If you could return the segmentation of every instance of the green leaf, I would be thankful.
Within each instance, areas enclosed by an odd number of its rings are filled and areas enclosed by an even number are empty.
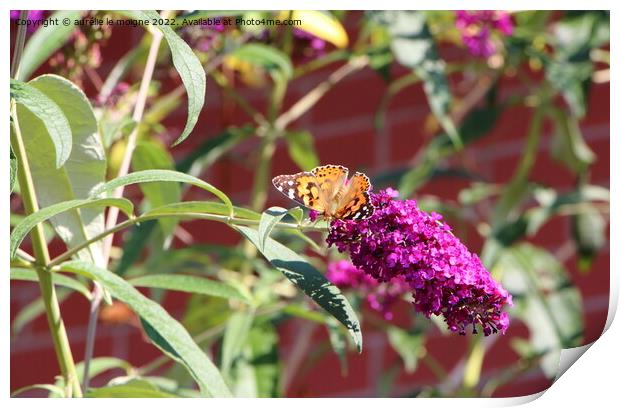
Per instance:
[[[524,243],[504,250],[493,270],[493,275],[501,277],[502,285],[514,298],[514,308],[510,310],[510,316],[519,318],[528,326],[530,337],[529,342],[533,351],[538,354],[545,353],[541,364],[546,376],[553,379],[558,368],[559,357],[563,348],[575,347],[580,344],[583,331],[583,307],[580,293],[570,282],[568,273],[560,263],[549,253],[543,249]]]
[[[263,321],[254,323],[251,328],[234,363],[230,373],[230,380],[233,384],[234,396],[239,397],[280,397],[280,375],[281,371],[278,354],[278,335],[274,326],[270,322]]]
[[[320,163],[317,153],[314,146],[312,134],[308,131],[290,131],[285,134],[284,138],[287,144],[289,155],[301,170],[307,171],[318,166]]]
[[[527,222],[527,235],[534,236],[542,226],[546,222],[553,216],[558,215],[564,206],[569,206],[577,204],[584,209],[583,213],[597,212],[588,202],[593,201],[600,201],[609,202],[610,198],[609,190],[603,187],[591,185],[580,185],[577,189],[563,194],[558,194],[555,190],[548,188],[538,188],[534,190],[534,196],[541,206],[531,208],[527,210],[524,216]]]
[[[46,27],[39,27],[34,34],[30,37],[25,46],[20,64],[19,74],[18,79],[25,82],[36,70],[41,65],[53,54],[66,43],[77,28],[72,24],[66,25],[51,24]],[[65,10],[53,12],[47,20],[62,21],[67,17],[72,21],[80,18],[82,11]]]
[[[284,216],[288,213],[288,210],[280,207],[271,207],[263,212],[261,216],[258,230],[259,236],[259,242],[260,250],[264,251],[265,240],[269,237],[273,229],[277,223],[281,221]]]
[[[131,372],[134,369],[130,363],[124,360],[114,357],[96,357],[91,360],[89,366],[89,375],[91,379],[106,371],[117,368],[123,369],[127,373]],[[84,376],[84,362],[80,362],[76,364],[76,370],[80,383]]]
[[[195,126],[197,122],[205,100],[206,86],[206,75],[201,63],[187,43],[168,25],[157,25],[156,27],[162,31],[171,52],[173,64],[178,72],[185,87],[188,99],[188,117],[183,131],[173,145],[177,145],[187,138]],[[162,17],[155,11],[149,10],[147,11],[134,11],[133,13],[143,19],[158,19]]]
[[[581,271],[587,271],[591,266],[598,252],[600,251],[607,241],[605,233],[607,223],[604,217],[591,204],[583,203],[584,211],[571,217],[571,230],[574,241],[577,247],[578,259],[578,265]]]
[[[234,287],[225,283],[201,277],[185,275],[172,274],[150,274],[129,280],[132,285],[138,287],[146,287],[172,290],[225,298],[228,299],[235,299],[247,302],[251,299]]]
[[[234,313],[229,317],[227,321],[222,343],[221,362],[221,368],[223,376],[228,377],[235,360],[241,352],[242,348],[246,341],[254,319],[254,310],[242,310]]]
[[[160,145],[151,141],[143,140],[138,142],[132,156],[132,167],[134,171],[140,171],[156,169],[173,170],[173,160],[171,155]],[[158,207],[167,204],[177,202],[181,200],[181,189],[179,184],[175,183],[148,183],[140,185],[141,190],[152,208]],[[165,236],[168,237],[172,234],[176,225],[176,220],[163,218],[158,220],[161,225]]]
[[[64,397],[64,390],[61,388],[54,385],[48,384],[32,384],[34,385],[29,385],[18,389],[12,392],[10,395],[11,398],[16,396],[26,391],[36,389],[41,389],[56,393]]]
[[[459,130],[459,134],[464,145],[470,144],[489,134],[497,123],[501,115],[510,104],[508,103],[499,104],[495,101],[497,90],[497,86],[492,86],[486,96],[486,102],[485,106],[471,110],[463,120],[460,125]],[[451,139],[446,133],[436,136],[431,142],[431,148],[436,149],[442,155],[452,154],[455,150]]]
[[[325,277],[301,256],[273,239],[267,238],[263,251],[259,244],[259,234],[257,230],[241,226],[235,226],[264,256],[267,260],[320,306],[344,325],[348,330],[360,353],[362,349],[362,335],[358,318],[348,301],[336,286],[332,285]]]
[[[73,137],[70,157],[61,168],[56,169],[55,162],[54,147],[43,122],[26,109],[18,105],[19,124],[24,136],[24,142],[36,193],[41,208],[69,200],[88,198],[91,188],[105,180],[106,164],[105,153],[98,134],[97,122],[90,104],[83,92],[75,85],[62,77],[51,75],[43,75],[28,83],[45,94],[58,105],[68,120]],[[73,247],[101,233],[104,229],[103,208],[89,208],[81,210],[62,213],[50,220],[60,238],[70,247]],[[102,265],[102,242],[97,242],[77,254],[80,259],[91,260]]]
[[[294,207],[288,210],[288,213],[298,224],[302,222],[303,218],[304,212],[302,208],[298,206],[299,207]]]
[[[12,79],[10,80],[10,96],[15,99],[17,104],[22,106],[35,116],[43,123],[48,134],[52,141],[55,153],[55,168],[61,167],[67,160],[71,154],[72,142],[72,134],[70,125],[65,115],[59,106],[43,92],[29,84]],[[22,129],[22,133],[29,137],[29,135]],[[18,117],[22,116],[18,111]]]
[[[13,191],[17,175],[17,159],[13,152],[12,147],[8,146],[10,147],[10,193],[14,192]]]
[[[254,325],[249,333],[248,340],[251,357],[250,363],[254,369],[256,381],[257,397],[280,397],[279,382],[281,370],[279,362],[278,347],[279,340],[277,330],[272,324],[266,323]]]
[[[183,202],[169,204],[149,210],[142,215],[147,216],[152,216],[172,214],[189,213],[204,214],[227,215],[231,212],[227,205],[220,203],[208,201],[185,201]],[[234,206],[233,209],[235,218],[236,217],[253,220],[260,220],[260,214],[248,209]]]
[[[282,312],[290,315],[308,320],[314,322],[322,324],[327,324],[327,316],[321,313],[315,311],[309,310],[300,305],[294,304],[290,304],[282,309]]]
[[[552,141],[551,152],[554,159],[565,164],[570,169],[577,174],[583,174],[596,159],[595,155],[585,142],[577,119],[562,110],[558,109],[553,112],[555,121],[555,133]]]
[[[400,355],[404,363],[406,372],[411,373],[417,369],[418,360],[426,351],[424,347],[425,338],[423,333],[414,332],[412,333],[395,326],[388,326],[387,333],[388,340],[393,349]]]
[[[125,303],[135,311],[142,319],[145,331],[157,347],[172,358],[183,365],[197,382],[203,394],[215,397],[226,397],[232,395],[216,367],[196,344],[184,327],[169,315],[166,310],[157,303],[147,298],[127,282],[111,272],[86,262],[80,261],[73,261],[62,264],[60,268],[65,271],[83,274],[99,281],[116,298]]]
[[[340,363],[341,375],[345,378],[348,374],[347,345],[346,334],[342,328],[334,318],[330,316],[327,320],[326,327],[331,347],[338,357]]]
[[[43,225],[43,230],[46,243],[49,243],[55,236],[55,232],[53,228],[49,223],[45,222]],[[14,214],[10,214],[10,225],[12,229],[17,225],[23,221],[27,217],[24,215]]]
[[[120,208],[129,218],[133,217],[133,205],[131,201],[121,198],[104,198],[102,199],[94,199],[72,200],[52,205],[44,208],[24,218],[13,230],[10,237],[10,250],[11,258],[15,258],[15,254],[21,243],[28,233],[37,225],[61,213],[82,208],[103,207],[114,206]]]
[[[440,160],[455,153],[456,149],[450,138],[447,134],[443,133],[433,138],[427,148],[422,162],[403,175],[398,186],[401,197],[408,197],[420,188],[436,171],[437,166]],[[464,146],[474,142],[487,134],[496,124],[504,108],[503,106],[499,106],[494,103],[495,88],[492,88],[487,95],[488,105],[483,107],[472,110],[463,120],[459,129],[459,133]]]
[[[90,301],[92,297],[90,292],[84,284],[77,280],[61,274],[52,273],[52,277],[53,283],[56,285],[67,287],[76,291],[83,295],[86,299]],[[10,280],[23,280],[27,281],[38,282],[38,277],[35,271],[31,269],[21,268],[10,268]]]
[[[114,357],[97,357],[90,360],[89,369],[89,377],[91,380],[103,373],[113,369],[122,369],[127,375],[136,369],[129,363],[121,359]],[[76,364],[76,372],[80,383],[83,383],[85,365],[83,361]],[[64,382],[62,377],[57,377],[56,386],[64,388]],[[62,396],[50,391],[49,397],[60,397]]]
[[[153,388],[148,388],[129,384],[127,385],[123,385],[109,386],[91,389],[86,393],[86,397],[91,398],[178,398],[178,396]]]
[[[29,323],[45,313],[45,306],[41,297],[37,297],[36,299],[21,308],[21,309],[13,319],[11,325],[11,335],[16,335]],[[71,291],[60,288],[56,291],[58,302],[60,304],[73,293]]]
[[[284,79],[290,79],[293,75],[293,67],[289,57],[277,48],[268,45],[257,43],[249,43],[241,46],[229,54],[243,61],[246,61],[252,64],[261,66],[268,71],[271,72],[277,71],[283,75]]]
[[[458,196],[458,200],[461,204],[466,205],[471,205],[475,204],[480,201],[488,198],[498,193],[499,193],[500,189],[497,185],[488,183],[474,182],[470,187],[460,190]]]
[[[96,196],[114,190],[119,187],[138,183],[161,182],[181,182],[193,185],[212,193],[222,201],[227,207],[231,215],[233,212],[233,207],[229,198],[221,191],[210,184],[203,181],[195,177],[179,172],[168,170],[145,170],[130,173],[124,176],[118,177],[104,184],[98,186],[91,192],[91,196]]]
[[[404,66],[412,69],[423,82],[423,87],[427,97],[431,110],[454,145],[458,149],[462,148],[462,142],[456,128],[449,115],[449,111],[452,98],[450,90],[445,74],[445,63],[439,56],[434,40],[427,26],[425,13],[418,11],[376,11],[370,13],[371,17],[385,26],[392,37],[391,47],[397,61]]]
[[[554,52],[552,59],[544,57],[546,68],[545,75],[551,85],[561,93],[566,101],[571,111],[572,115],[579,119],[586,115],[588,92],[594,67],[590,57],[590,51],[609,42],[610,30],[610,22],[609,11],[573,11],[565,13],[564,19],[557,22],[554,26],[553,46]]]

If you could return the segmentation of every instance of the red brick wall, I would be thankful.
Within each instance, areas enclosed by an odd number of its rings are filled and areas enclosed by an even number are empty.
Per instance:
[[[431,136],[425,133],[424,126],[429,111],[421,86],[413,86],[395,97],[390,103],[384,131],[377,131],[373,123],[374,115],[387,86],[372,70],[366,69],[351,76],[335,86],[318,104],[295,123],[294,127],[311,130],[322,163],[341,164],[367,173],[371,178],[382,171],[403,166],[413,157]],[[384,334],[364,327],[365,349],[361,355],[349,354],[349,374],[342,377],[336,356],[330,350],[313,366],[306,369],[303,360],[290,384],[288,396],[376,396],[380,378],[390,367],[399,366],[399,358],[390,347]],[[520,106],[504,112],[490,134],[467,148],[463,154],[464,160],[491,182],[505,182],[512,174],[519,159],[531,112]],[[46,321],[40,317],[24,328],[11,342],[11,389],[34,383],[49,383],[58,372]],[[585,313],[585,344],[597,339],[605,323],[609,288],[609,247],[599,254],[590,274],[578,273],[574,256],[562,260],[584,297]],[[592,169],[592,183],[609,187],[609,125],[610,103],[609,84],[598,84],[590,89],[588,116],[580,123],[586,140],[598,157]],[[235,203],[247,204],[254,168],[251,158],[257,143],[250,139],[236,148],[233,154],[222,159],[203,177],[230,195]],[[129,326],[99,326],[95,352],[96,356],[117,356],[139,366],[159,355],[155,347],[143,341],[139,330]],[[222,97],[215,85],[209,81],[205,108],[191,137],[172,151],[179,158],[229,125],[246,123],[250,119],[240,110],[223,114]],[[73,295],[61,305],[76,360],[82,360],[89,304],[79,295]],[[532,178],[558,189],[569,189],[573,184],[573,177],[549,156],[551,132],[547,131],[543,138]],[[520,323],[514,323],[506,336],[497,337],[484,362],[482,382],[519,359],[508,344],[513,336],[527,336],[527,329]],[[444,337],[433,331],[427,343],[428,350],[449,370],[466,354],[467,338],[455,335]],[[534,370],[496,391],[496,397],[532,394],[548,387],[549,383],[539,370]],[[557,218],[544,227],[533,241],[551,251],[557,251],[569,238],[569,219]],[[183,224],[198,240],[206,242],[231,243],[239,239],[223,225],[211,224],[206,230],[200,222]],[[104,52],[104,61],[111,61],[100,70],[104,76],[111,64],[141,37],[135,32],[115,32]],[[286,99],[287,107],[323,80],[339,65],[335,64],[292,83]],[[38,287],[33,283],[11,282],[11,319],[39,294]],[[454,202],[459,190],[468,184],[464,181],[445,178],[431,181],[421,192]],[[398,373],[393,395],[436,382],[431,372],[422,365],[413,375]],[[281,326],[282,341],[281,356],[286,367],[305,322],[294,320]],[[273,159],[272,175],[297,171],[281,142]],[[174,316],[181,317],[186,297],[176,294],[168,297],[164,305]],[[186,117],[185,107],[181,107],[166,123],[172,134],[181,130]],[[264,92],[250,89],[243,92],[249,102],[258,107],[265,106]],[[514,79],[503,79],[499,96],[505,97],[519,88]],[[311,345],[327,339],[323,327],[313,331]],[[467,244],[474,251],[479,251],[482,241],[480,237],[470,235]],[[274,189],[267,204],[289,205]],[[408,305],[402,304],[400,315],[410,314]],[[454,49],[443,49],[446,56],[454,53]]]

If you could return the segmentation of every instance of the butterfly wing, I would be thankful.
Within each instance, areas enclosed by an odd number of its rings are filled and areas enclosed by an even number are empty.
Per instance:
[[[323,213],[326,209],[321,205],[322,197],[319,182],[313,173],[309,172],[302,172],[291,175],[281,175],[272,179],[273,186],[289,198],[302,205],[318,212]]]
[[[332,216],[337,204],[339,194],[346,182],[348,175],[348,170],[346,167],[338,165],[326,165],[314,168],[311,172],[315,175],[320,191],[320,196],[319,203],[320,207],[324,209],[325,215]]]
[[[275,187],[285,195],[300,204],[327,216],[332,216],[338,200],[338,195],[342,190],[348,175],[348,170],[346,167],[334,165],[318,166],[310,172],[302,172],[291,175],[283,175],[275,177],[272,181]]]
[[[335,218],[345,220],[359,220],[369,218],[374,212],[374,207],[371,202],[368,191],[372,188],[370,181],[366,175],[362,173],[356,172],[347,185],[342,187],[335,215]]]

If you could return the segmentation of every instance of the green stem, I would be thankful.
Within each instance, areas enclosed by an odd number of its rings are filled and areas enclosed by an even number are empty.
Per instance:
[[[40,288],[56,356],[66,388],[66,396],[83,397],[79,382],[66,330],[61,316],[59,304],[49,268],[42,266],[51,262],[44,234],[43,225],[39,224],[32,230],[31,239],[36,261],[35,268],[38,278]],[[17,106],[14,100],[11,100],[10,112],[12,121],[12,132],[10,132],[10,142],[18,163],[18,177],[22,199],[26,214],[31,214],[39,210],[35,189],[17,116]],[[11,69],[11,77],[17,78],[24,46],[26,33],[26,25],[19,25],[17,32],[14,53]],[[22,11],[19,18],[26,19],[28,11]]]
[[[67,396],[81,397],[82,393],[78,379],[70,346],[64,323],[61,316],[59,304],[49,269],[44,266],[50,264],[50,258],[43,230],[43,225],[39,224],[32,230],[31,239],[36,261],[35,266],[43,301],[56,355],[64,382],[67,388]],[[23,202],[26,214],[31,214],[39,210],[26,152],[18,122],[15,102],[11,100],[11,113],[13,124],[13,130],[10,137],[11,146],[17,158],[18,164],[18,177]]]
[[[293,78],[298,78],[324,67],[332,63],[350,58],[351,54],[349,50],[344,49],[342,50],[336,50],[324,55],[324,56],[312,60],[307,63],[296,68],[293,73]]]
[[[72,248],[64,253],[53,259],[48,265],[50,267],[56,266],[69,259],[81,250],[111,234],[112,234],[136,224],[146,221],[155,219],[168,218],[200,219],[220,222],[232,225],[251,225],[258,226],[260,221],[214,214],[196,213],[189,212],[181,213],[170,214],[149,214],[129,219]],[[316,231],[325,232],[328,228],[308,225],[302,225],[295,223],[280,222],[275,225],[275,228],[290,229],[298,229],[304,231]]]
[[[267,197],[267,190],[269,183],[269,178],[271,170],[271,159],[275,151],[276,146],[275,143],[277,138],[274,130],[269,130],[261,142],[259,154],[258,163],[255,174],[251,199],[250,208],[256,211],[260,211],[264,207]]]
[[[512,209],[520,203],[523,192],[526,187],[525,183],[535,162],[539,144],[542,122],[545,111],[545,106],[541,106],[534,112],[529,128],[524,151],[520,162],[508,185],[506,187],[495,208],[493,216],[493,225],[502,225],[509,216]]]
[[[12,61],[11,66],[11,78],[18,79],[21,58],[23,53],[26,35],[26,29],[21,28],[25,26],[21,25],[18,28],[16,35],[16,39],[14,47],[14,52]],[[20,13],[20,20],[24,21],[27,19],[28,11],[23,9]]]
[[[203,343],[214,339],[223,334],[226,327],[226,322],[223,322],[207,329],[198,334],[194,337],[194,341],[199,345]],[[167,354],[163,354],[152,361],[136,369],[136,373],[143,376],[156,370],[171,360]],[[270,316],[279,313],[285,306],[285,304],[276,304],[271,306],[267,306],[263,308],[259,308],[256,312],[255,316],[258,317]]]

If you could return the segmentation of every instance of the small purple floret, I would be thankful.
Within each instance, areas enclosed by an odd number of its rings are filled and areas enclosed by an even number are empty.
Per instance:
[[[513,22],[509,13],[505,11],[486,10],[476,11],[468,11],[460,10],[455,12],[455,24],[460,32],[464,44],[472,55],[477,56],[488,57],[496,53],[496,46],[491,37],[492,32],[505,36],[511,36],[514,28]]]

